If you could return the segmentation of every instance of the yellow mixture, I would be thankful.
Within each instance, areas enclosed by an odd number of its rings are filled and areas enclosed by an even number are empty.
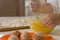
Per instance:
[[[32,29],[36,32],[48,33],[49,33],[55,28],[49,28],[49,27],[45,25],[43,26],[41,22],[42,21],[35,20],[37,21],[30,21],[30,25]]]

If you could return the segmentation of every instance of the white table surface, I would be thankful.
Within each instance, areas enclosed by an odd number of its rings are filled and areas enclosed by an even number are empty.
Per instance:
[[[55,40],[60,40],[60,26],[58,26],[50,33],[51,36],[54,37]],[[2,37],[3,35],[8,34],[14,31],[8,31],[8,32],[0,32],[0,37]],[[8,19],[9,17],[6,18],[4,17],[4,18],[0,17],[0,22],[1,20],[5,20]],[[19,31],[23,32],[23,31],[33,31],[31,29],[27,29],[27,30],[19,30]],[[14,19],[13,17],[11,19]],[[15,18],[16,19],[17,17]],[[4,18],[5,18],[5,19]]]

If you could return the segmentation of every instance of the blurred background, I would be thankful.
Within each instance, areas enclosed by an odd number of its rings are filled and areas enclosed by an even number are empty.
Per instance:
[[[25,0],[0,0],[0,16],[25,16]]]

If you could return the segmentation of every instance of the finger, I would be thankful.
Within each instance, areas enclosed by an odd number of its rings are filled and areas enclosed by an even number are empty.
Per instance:
[[[37,9],[37,6],[31,6],[31,8]]]
[[[31,2],[38,2],[38,0],[31,0]]]
[[[52,21],[48,21],[47,26],[49,26],[54,23]]]
[[[40,3],[35,2],[31,2],[30,5],[35,6],[39,6]]]
[[[52,28],[56,26],[55,24],[52,24],[48,27],[51,28]]]
[[[30,10],[33,12],[38,12],[35,10]]]
[[[42,22],[43,25],[45,25],[45,22],[47,18],[44,18]]]
[[[43,21],[43,22],[45,25],[48,24],[48,23],[50,20],[47,16]]]
[[[37,11],[37,8],[31,7],[30,6],[30,10],[33,11]]]
[[[39,2],[30,2],[30,4],[39,4]]]
[[[36,12],[37,10],[37,6],[35,4],[31,4],[30,9],[31,11]]]
[[[31,8],[32,7],[37,8],[37,4],[30,3]]]

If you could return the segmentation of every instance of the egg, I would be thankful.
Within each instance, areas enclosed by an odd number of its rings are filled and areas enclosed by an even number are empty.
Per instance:
[[[44,40],[44,34],[40,33],[35,33],[33,36],[33,40]]]
[[[14,31],[14,32],[10,34],[15,35],[20,39],[21,32],[18,31]]]
[[[17,31],[14,32],[10,34],[14,35],[18,36],[21,35],[21,32]]]
[[[10,40],[19,40],[19,39],[16,35],[12,35],[7,39]]]
[[[23,32],[21,35],[21,40],[30,40],[30,36],[29,32]]]

